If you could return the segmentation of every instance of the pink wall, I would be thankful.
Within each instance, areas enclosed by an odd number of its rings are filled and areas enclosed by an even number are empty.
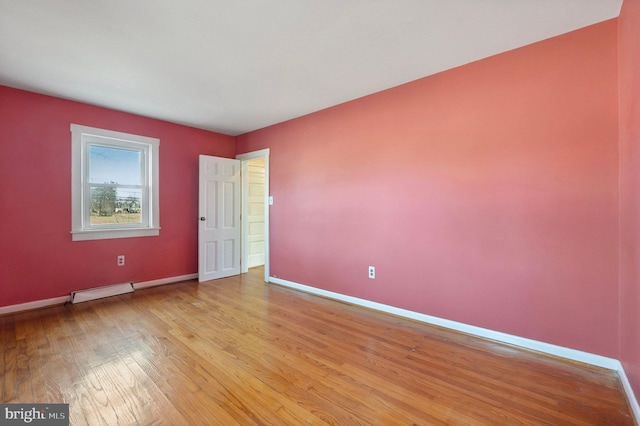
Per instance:
[[[621,243],[620,282],[620,358],[626,373],[633,387],[636,396],[640,396],[640,264],[639,260],[640,254],[640,82],[638,78],[640,70],[640,0],[625,0],[619,17],[620,51],[619,73],[620,79],[620,208]]]
[[[128,281],[137,282],[197,273],[197,221],[198,154],[206,154],[230,157],[234,155],[234,141],[231,137],[97,107],[0,86],[0,254],[0,306],[67,295],[73,290]],[[154,237],[78,242],[71,242],[71,144],[70,123],[79,124],[160,138],[160,184],[161,232],[159,237]],[[115,266],[118,254],[126,255],[126,266]]]
[[[275,277],[461,322],[612,357],[618,357],[618,290],[617,21],[612,20],[261,130],[237,137],[237,154],[271,147],[271,192],[276,201],[271,210],[271,272]],[[367,265],[377,266],[377,280],[367,279]]]

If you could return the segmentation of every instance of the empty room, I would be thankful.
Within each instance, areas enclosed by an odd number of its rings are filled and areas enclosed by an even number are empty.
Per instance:
[[[265,425],[638,425],[640,385],[640,0],[435,0],[113,1],[0,0],[0,424],[145,425]]]

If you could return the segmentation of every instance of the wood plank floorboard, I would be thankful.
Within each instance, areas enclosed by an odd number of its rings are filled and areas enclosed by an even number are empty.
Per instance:
[[[262,267],[240,276],[201,283],[192,281],[141,290],[133,293],[75,305],[59,306],[0,317],[1,370],[0,397],[3,403],[70,403],[70,424],[74,425],[470,425],[635,425],[618,377],[615,372],[591,367],[349,305],[262,282]]]

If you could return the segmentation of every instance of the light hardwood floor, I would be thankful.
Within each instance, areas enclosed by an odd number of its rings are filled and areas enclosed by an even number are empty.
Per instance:
[[[617,376],[609,371],[585,367],[527,351],[263,283],[260,267],[241,276],[201,283],[190,281],[81,304],[55,307],[0,317],[1,371],[0,399],[6,403],[70,403],[71,425],[123,424],[216,425],[252,424],[419,425],[634,425]]]

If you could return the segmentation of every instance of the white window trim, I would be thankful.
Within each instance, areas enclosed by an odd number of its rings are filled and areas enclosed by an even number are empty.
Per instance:
[[[159,235],[160,226],[159,217],[159,139],[96,128],[81,125],[71,124],[70,128],[72,135],[72,228],[71,232],[73,241],[79,241],[105,239],[153,236]],[[151,165],[151,171],[147,171],[149,180],[149,213],[147,226],[127,226],[107,228],[89,228],[85,226],[84,210],[83,206],[84,198],[85,170],[86,166],[83,160],[86,156],[88,143],[91,137],[113,139],[119,146],[130,145],[145,146],[150,157],[147,163]]]

